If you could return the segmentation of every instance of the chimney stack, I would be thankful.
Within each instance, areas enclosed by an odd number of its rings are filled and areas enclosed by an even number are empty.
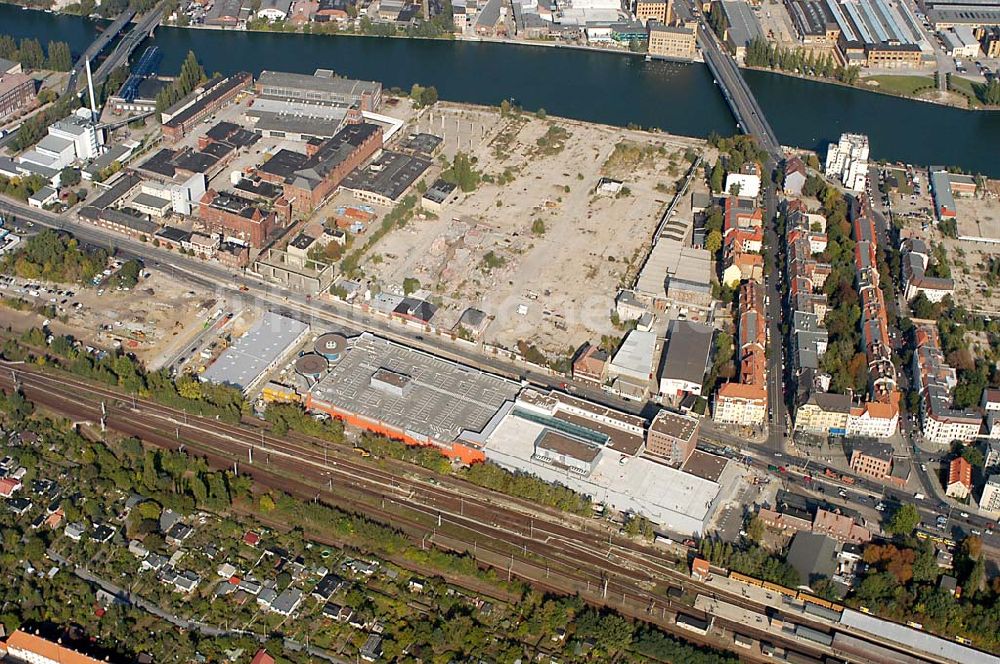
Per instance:
[[[88,80],[89,97],[92,114],[92,120],[96,121],[98,117],[98,113],[96,108],[96,104],[93,83],[89,57],[85,62],[85,66]]]

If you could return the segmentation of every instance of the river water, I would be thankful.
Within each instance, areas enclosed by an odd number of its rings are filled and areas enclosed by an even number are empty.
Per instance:
[[[493,105],[511,97],[528,110],[545,108],[548,113],[593,122],[659,128],[670,133],[703,137],[713,131],[728,136],[736,126],[721,94],[705,65],[646,61],[638,56],[563,48],[493,43],[197,30],[160,27],[152,41],[165,54],[161,71],[174,74],[188,51],[193,49],[209,73],[269,69],[310,73],[320,66],[350,77],[380,81],[386,86],[408,89],[413,83],[435,86],[444,100]],[[954,165],[1000,178],[1000,112],[973,112],[758,71],[744,72],[782,143],[821,151],[844,130],[869,134],[874,158],[930,165]],[[55,15],[0,4],[0,33],[68,41],[74,54],[82,52],[98,30],[97,24],[81,17]]]

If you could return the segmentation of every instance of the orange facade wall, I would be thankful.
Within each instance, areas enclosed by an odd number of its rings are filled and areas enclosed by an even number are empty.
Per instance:
[[[445,456],[469,464],[484,462],[487,458],[482,450],[458,442],[444,443],[437,441],[427,442],[415,439],[401,430],[381,422],[377,422],[351,412],[343,410],[323,401],[314,400],[311,394],[307,396],[305,405],[307,409],[324,413],[342,420],[347,424],[369,432],[384,436],[390,439],[402,442],[409,446],[424,447],[432,446],[436,448]]]

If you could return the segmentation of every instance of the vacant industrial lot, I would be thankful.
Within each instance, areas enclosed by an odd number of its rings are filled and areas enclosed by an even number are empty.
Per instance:
[[[361,265],[366,277],[384,290],[402,293],[404,280],[416,280],[441,307],[433,322],[439,327],[451,326],[468,306],[475,306],[493,317],[484,338],[509,348],[526,338],[548,353],[565,353],[569,347],[614,331],[609,317],[617,287],[630,279],[648,248],[652,233],[691,159],[704,147],[699,141],[595,125],[491,111],[492,121],[486,121],[483,110],[471,111],[444,106],[419,128],[445,134],[444,154],[450,158],[459,149],[472,155],[483,180],[475,191],[461,194],[438,215],[420,216],[385,236],[368,252]],[[597,193],[602,176],[622,181],[622,189],[616,193]],[[427,177],[428,183],[437,172],[436,166]]]
[[[84,344],[107,350],[122,346],[142,360],[154,362],[175,345],[202,328],[204,321],[218,302],[211,294],[195,292],[154,270],[131,291],[122,291],[104,287],[51,285],[14,279],[0,287],[0,298],[23,300],[37,308],[49,306],[55,307],[56,316],[49,319],[49,327],[55,334],[71,336]],[[18,311],[5,306],[3,313],[5,324],[18,331],[41,326],[46,319],[43,315],[28,309]]]
[[[959,237],[968,238],[980,238],[985,241],[1000,242],[1000,202],[994,188],[986,198],[956,198],[958,221],[957,225]],[[1000,187],[1000,183],[994,182],[994,187]]]

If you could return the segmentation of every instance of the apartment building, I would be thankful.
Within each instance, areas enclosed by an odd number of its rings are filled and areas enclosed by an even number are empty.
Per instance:
[[[647,51],[648,55],[688,60],[694,58],[696,51],[696,45],[697,27],[693,24],[689,25],[671,26],[660,23],[650,22],[647,31]]]
[[[979,503],[980,509],[990,512],[994,514],[1000,513],[1000,474],[990,475],[984,487]]]
[[[949,469],[949,475],[946,487],[946,495],[959,500],[965,500],[971,494],[972,486],[972,464],[963,457],[957,457],[950,462]]]
[[[827,174],[838,178],[845,187],[855,192],[864,192],[868,171],[868,162],[870,150],[868,136],[860,134],[843,133],[837,143],[830,144],[826,160],[825,169]]]
[[[917,324],[914,332],[916,344],[912,362],[912,376],[921,396],[920,409],[922,432],[925,439],[936,444],[947,445],[954,441],[971,442],[979,435],[983,421],[982,415],[976,411],[953,409],[952,392],[957,385],[957,371],[948,365],[940,345],[940,339],[936,325],[929,323]]]
[[[853,445],[850,460],[850,469],[856,473],[869,476],[878,480],[884,480],[890,476],[893,468],[892,446],[884,443],[868,442],[858,442]]]
[[[735,382],[727,382],[720,387],[716,395],[713,410],[713,420],[718,423],[742,426],[761,426],[765,420],[767,412],[767,392],[765,386],[746,384]]]
[[[700,422],[698,418],[662,409],[655,416],[646,432],[646,453],[666,460],[673,464],[683,465],[691,455],[696,446]]]
[[[650,21],[656,21],[664,25],[669,25],[672,21],[672,4],[671,0],[637,0],[635,6],[635,15],[636,19],[645,25]]]
[[[805,403],[801,404],[796,410],[795,431],[819,435],[844,436],[847,432],[847,425],[851,409],[851,400],[849,395],[820,392],[813,392]]]

